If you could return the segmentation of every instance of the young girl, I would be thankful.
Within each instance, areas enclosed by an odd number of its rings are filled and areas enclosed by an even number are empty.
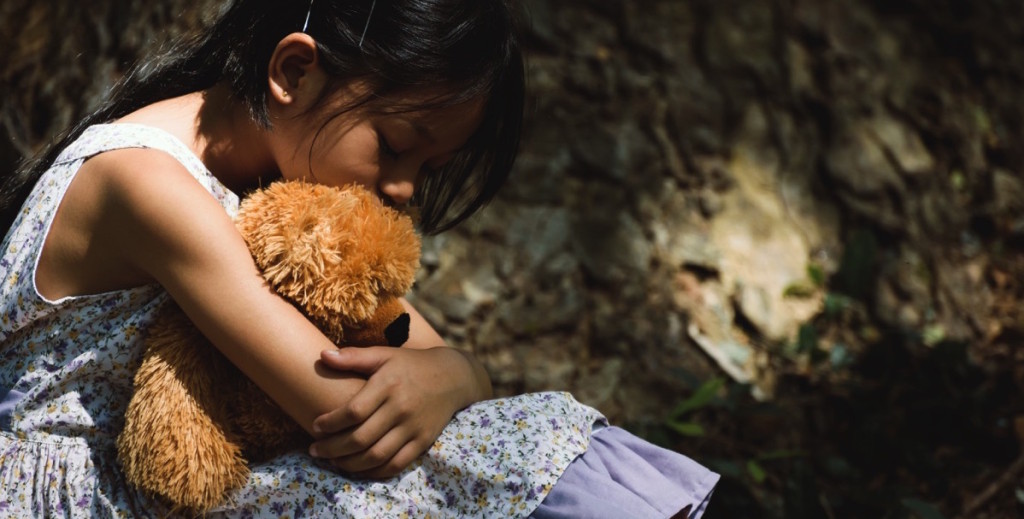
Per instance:
[[[295,309],[265,286],[231,220],[241,194],[277,179],[303,179],[328,185],[363,184],[389,204],[418,206],[423,232],[439,232],[460,222],[492,198],[512,166],[521,125],[524,77],[511,7],[503,0],[239,0],[200,38],[179,44],[163,57],[130,73],[106,104],[3,185],[6,235],[0,253],[0,508],[4,516],[163,516],[165,505],[128,487],[118,469],[114,447],[147,328],[160,305],[173,298],[214,345],[317,439],[307,453],[295,452],[254,467],[249,483],[212,516],[447,517],[698,517],[718,477],[682,455],[660,449],[605,423],[600,414],[560,392],[492,400],[489,377],[474,358],[449,347],[411,306],[412,328],[407,346],[337,349]]]

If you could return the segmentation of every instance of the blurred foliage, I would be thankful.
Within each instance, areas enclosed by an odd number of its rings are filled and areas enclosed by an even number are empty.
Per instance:
[[[868,350],[850,369],[850,378],[840,383],[808,383],[806,379],[794,377],[781,382],[776,400],[760,403],[749,396],[748,388],[715,379],[701,387],[683,403],[701,400],[703,405],[687,409],[685,423],[669,419],[662,434],[652,434],[661,444],[698,457],[723,476],[708,512],[707,518],[919,517],[923,519],[958,515],[968,494],[986,475],[1020,455],[1020,446],[1010,426],[1022,407],[1010,380],[1004,377],[992,378],[969,365],[964,344],[944,342],[924,350],[914,337],[888,336]],[[718,389],[713,399],[702,396],[710,386]]]
[[[968,359],[969,345],[930,336],[927,327],[920,330],[881,329],[855,335],[857,344],[828,343],[837,330],[855,325],[869,295],[860,287],[873,286],[877,245],[869,231],[853,231],[843,262],[835,275],[823,283],[829,290],[819,317],[801,327],[794,344],[774,364],[779,376],[775,397],[763,402],[753,398],[749,387],[714,378],[697,385],[691,394],[683,396],[661,429],[648,435],[662,445],[698,457],[722,476],[706,518],[907,518],[932,519],[959,517],[972,498],[1021,453],[1021,434],[1013,425],[1024,412],[1017,385],[1009,372],[987,372]],[[995,504],[992,513],[965,517],[1013,517],[1024,513],[1024,501],[1017,496],[1014,501]],[[1017,487],[1015,496],[1024,495],[1024,489]]]

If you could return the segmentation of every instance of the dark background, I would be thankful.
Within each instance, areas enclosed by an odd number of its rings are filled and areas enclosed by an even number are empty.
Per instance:
[[[529,0],[532,23],[527,35],[531,100],[525,147],[513,179],[495,204],[461,228],[425,242],[424,268],[412,299],[456,346],[473,350],[489,369],[500,393],[559,389],[603,410],[614,422],[709,465],[724,474],[707,517],[921,517],[1010,518],[1024,514],[1024,403],[1024,310],[1024,4],[1018,0],[956,1]],[[129,64],[182,31],[200,28],[216,14],[222,2],[113,0],[87,2],[7,0],[1,3],[0,168],[6,171],[96,104]]]

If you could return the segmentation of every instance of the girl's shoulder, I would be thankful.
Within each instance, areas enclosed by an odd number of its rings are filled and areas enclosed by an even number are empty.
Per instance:
[[[129,183],[146,182],[166,172],[186,173],[196,181],[233,215],[238,203],[238,197],[218,180],[184,142],[165,130],[149,125],[121,122],[95,125],[89,127],[57,157],[53,167],[59,167],[63,164],[82,161],[82,171],[98,171]]]
[[[128,258],[123,256],[142,236],[130,226],[148,223],[150,232],[161,232],[192,214],[201,213],[207,221],[217,218],[227,220],[237,207],[237,198],[214,178],[184,144],[156,128],[114,125],[90,126],[63,151],[38,181],[19,212],[5,240],[4,257],[0,259],[0,273],[5,280],[25,279],[42,300],[56,302],[66,297],[100,293],[147,283],[149,279],[128,268]]]
[[[77,171],[74,183],[69,190],[69,195],[86,192],[91,193],[96,197],[95,203],[102,205],[117,204],[146,206],[160,192],[174,193],[174,184],[194,184],[195,177],[179,160],[159,149],[144,147],[129,147],[102,151],[86,158]],[[202,192],[194,189],[189,191],[195,196],[202,196]]]
[[[166,141],[174,138],[168,135],[156,135],[157,140],[150,140],[144,145],[106,147],[84,158],[62,204],[80,208],[98,218],[93,224],[93,231],[107,235],[112,240],[129,240],[125,245],[146,243],[145,235],[158,239],[181,234],[180,228],[190,225],[197,226],[217,220],[229,222],[237,209],[238,199],[201,165],[192,165],[186,148],[179,142]],[[180,145],[184,150],[175,150]]]
[[[148,284],[154,281],[152,266],[161,264],[158,260],[173,257],[198,246],[186,238],[197,233],[184,231],[183,226],[200,218],[203,222],[230,221],[226,208],[235,206],[219,203],[211,188],[217,186],[215,179],[183,161],[180,152],[160,134],[141,143],[139,138],[117,139],[101,133],[99,137],[87,134],[69,147],[66,156],[56,162],[51,172],[58,178],[68,178],[68,183],[62,194],[54,197],[60,207],[47,223],[48,235],[42,245],[34,277],[41,295],[53,300],[71,296],[105,292]],[[173,244],[160,240],[169,236],[177,238]],[[160,258],[150,258],[154,251],[163,251]]]

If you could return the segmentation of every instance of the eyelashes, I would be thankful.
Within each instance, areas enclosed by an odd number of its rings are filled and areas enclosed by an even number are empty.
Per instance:
[[[392,161],[396,161],[402,153],[395,149],[388,140],[383,131],[377,129],[377,146],[381,157],[385,157]],[[417,178],[417,184],[421,183],[424,177],[439,175],[447,166],[446,164],[436,167],[432,167],[424,163],[420,168],[419,176]]]
[[[379,151],[380,155],[388,158],[394,160],[398,158],[401,152],[396,151],[390,144],[382,132],[377,131]],[[420,169],[421,174],[428,175],[434,175],[438,169],[429,167],[425,164],[423,164]]]
[[[382,155],[394,159],[398,157],[399,153],[393,149],[384,136],[383,133],[378,131],[378,141],[380,153]]]

